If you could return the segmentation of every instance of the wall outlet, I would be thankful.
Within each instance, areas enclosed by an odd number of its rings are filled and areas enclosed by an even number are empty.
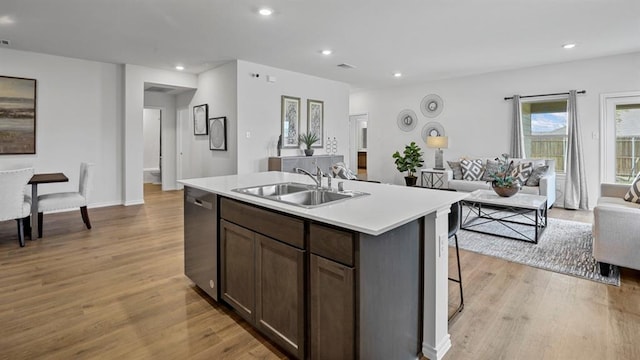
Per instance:
[[[246,137],[248,140],[251,136],[251,133],[252,132],[248,131],[246,133]]]
[[[447,235],[440,235],[439,238],[439,257],[442,257],[444,253],[444,251],[448,245],[448,240]]]

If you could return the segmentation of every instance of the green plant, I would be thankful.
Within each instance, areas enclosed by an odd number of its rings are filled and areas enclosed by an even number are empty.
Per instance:
[[[311,149],[312,145],[320,140],[318,136],[314,133],[308,132],[310,133],[301,133],[299,136],[299,141],[304,144],[306,145],[306,149]]]
[[[517,183],[516,179],[511,175],[511,171],[513,164],[513,160],[508,162],[509,154],[504,153],[499,157],[494,159],[499,162],[498,171],[493,173],[489,173],[489,177],[493,179],[491,182],[496,186],[501,187],[512,187]]]
[[[414,173],[416,172],[417,168],[422,167],[424,162],[422,155],[421,148],[414,142],[412,142],[408,145],[406,145],[402,156],[397,150],[392,156],[395,160],[396,168],[397,166],[398,171],[403,172],[408,171],[408,177],[415,177]]]

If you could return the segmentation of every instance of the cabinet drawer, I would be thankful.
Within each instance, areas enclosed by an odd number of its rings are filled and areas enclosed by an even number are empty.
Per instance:
[[[312,223],[310,226],[310,251],[321,256],[338,262],[348,266],[354,266],[354,234],[350,232],[332,228],[318,224]]]
[[[281,214],[265,210],[233,200],[226,198],[222,198],[220,204],[220,216],[225,219],[231,222],[299,248],[304,249],[304,221]]]

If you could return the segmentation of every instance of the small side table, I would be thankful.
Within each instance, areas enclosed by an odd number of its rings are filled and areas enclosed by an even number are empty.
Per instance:
[[[447,174],[446,170],[441,170],[430,168],[426,169],[421,169],[421,186],[434,189],[440,189],[448,187]]]

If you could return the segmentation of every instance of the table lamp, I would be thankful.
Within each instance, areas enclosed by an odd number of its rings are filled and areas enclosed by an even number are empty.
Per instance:
[[[428,148],[436,148],[435,157],[435,164],[434,169],[439,170],[444,170],[443,161],[443,153],[442,149],[448,148],[448,136],[428,136],[426,143]]]

